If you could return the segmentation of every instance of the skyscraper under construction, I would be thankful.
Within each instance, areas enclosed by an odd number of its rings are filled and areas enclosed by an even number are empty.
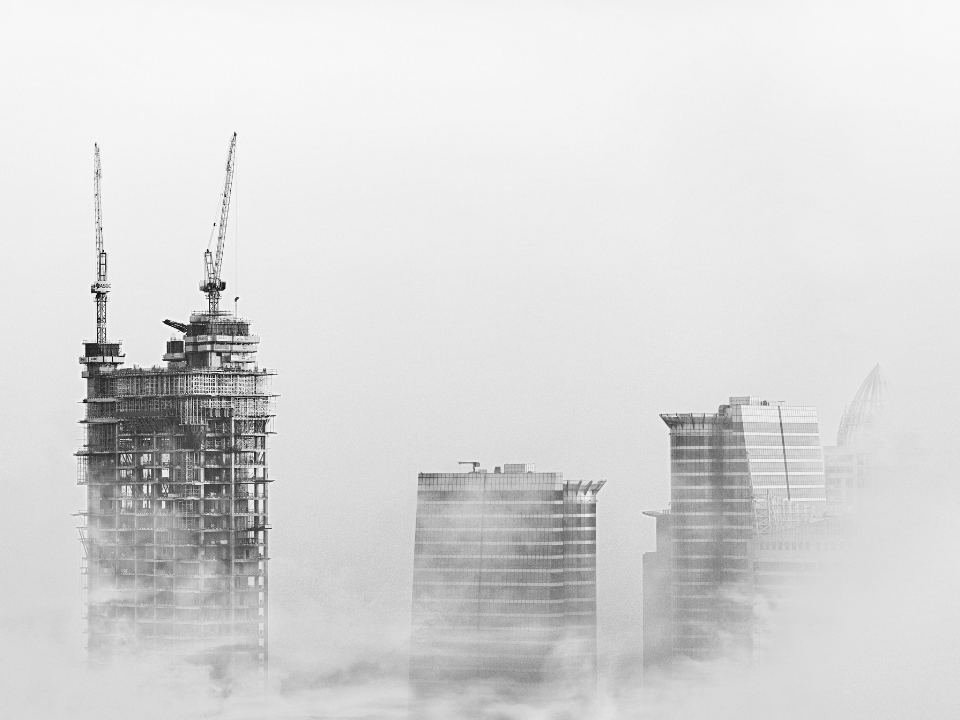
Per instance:
[[[257,336],[251,334],[249,322],[219,308],[219,296],[225,285],[220,276],[232,184],[236,134],[230,143],[215,254],[208,249],[205,258],[206,276],[200,288],[207,296],[207,310],[192,313],[188,323],[164,321],[183,335],[167,343],[164,367],[124,368],[120,342],[106,340],[106,260],[101,231],[99,150],[95,152],[97,280],[92,289],[97,303],[97,341],[86,343],[81,361],[87,385],[84,420],[85,442],[78,454],[78,482],[87,489],[85,524],[80,529],[84,555],[87,646],[91,659],[108,659],[122,654],[165,653],[215,665],[265,670],[267,661],[268,561],[268,499],[267,436],[273,432],[274,398],[270,386],[272,372],[256,366]]]

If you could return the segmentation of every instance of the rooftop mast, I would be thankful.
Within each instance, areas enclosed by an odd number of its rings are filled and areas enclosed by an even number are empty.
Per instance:
[[[215,259],[211,252],[210,242],[204,254],[205,276],[204,282],[200,283],[200,289],[208,295],[208,311],[210,315],[216,315],[219,311],[220,292],[225,289],[226,284],[220,277],[224,244],[226,233],[233,181],[236,140],[237,135],[234,133],[231,140],[228,153],[225,182],[221,199],[220,222],[213,227],[218,228],[218,235]],[[209,240],[212,242],[213,232]]]
[[[106,322],[106,310],[107,294],[110,288],[107,278],[107,255],[104,249],[102,231],[100,190],[101,170],[100,157],[98,145],[95,143],[95,171],[94,175],[95,207],[96,276],[96,281],[91,287],[91,292],[95,294],[97,313],[96,325],[97,329],[97,343],[101,345],[107,343]]]

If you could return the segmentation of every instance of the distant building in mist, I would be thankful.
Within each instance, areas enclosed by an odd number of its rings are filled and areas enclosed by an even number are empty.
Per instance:
[[[643,515],[656,518],[656,550],[643,555],[642,641],[643,649],[643,667],[649,668],[668,664],[674,653],[672,596],[673,548],[671,523],[672,517],[668,511],[644,511]]]
[[[413,594],[410,678],[417,694],[434,694],[478,683],[523,689],[558,681],[590,686],[596,682],[596,498],[604,482],[566,482],[559,472],[535,472],[533,465],[509,464],[490,472],[475,467],[464,473],[423,473],[419,474]]]
[[[719,655],[744,656],[752,652],[754,623],[752,563],[758,538],[788,528],[823,519],[826,507],[826,488],[816,409],[769,402],[755,397],[733,397],[714,414],[668,414],[660,416],[671,430],[671,505],[668,519],[657,517],[658,526],[669,527],[669,537],[659,531],[657,552],[644,567],[644,603],[669,609],[669,619],[657,612],[644,613],[645,627],[651,622],[652,637],[643,646],[655,658],[685,657],[705,660]],[[665,604],[664,586],[670,586],[670,604]],[[664,637],[667,622],[671,631]]]
[[[877,440],[873,435],[882,419],[886,381],[878,364],[868,375],[861,385],[850,406],[845,410],[838,433],[836,446],[824,448],[826,469],[828,506],[832,514],[843,514],[856,510],[866,493],[876,486],[878,479],[875,465]]]

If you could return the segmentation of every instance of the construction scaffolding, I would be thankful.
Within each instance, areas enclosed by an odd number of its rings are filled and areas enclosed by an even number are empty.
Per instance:
[[[256,367],[252,358],[257,346],[248,334],[217,341],[225,348],[200,355],[184,350],[196,336],[187,335],[184,342],[168,342],[167,369],[122,369],[119,351],[106,362],[101,354],[83,356],[88,387],[84,424],[86,440],[78,455],[78,483],[87,487],[86,525],[80,530],[84,549],[88,647],[92,657],[108,657],[120,652],[160,652],[206,658],[212,662],[251,665],[263,670],[267,663],[268,553],[268,497],[267,436],[273,432],[274,398],[270,386],[272,372]],[[191,328],[217,336],[217,325],[238,322],[231,316],[198,313],[191,318]],[[222,361],[240,344],[246,356],[241,364]]]

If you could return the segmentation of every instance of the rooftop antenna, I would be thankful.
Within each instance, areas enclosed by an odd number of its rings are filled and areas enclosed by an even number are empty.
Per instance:
[[[208,311],[210,315],[216,315],[219,311],[220,292],[226,288],[226,283],[220,277],[233,181],[235,151],[237,134],[233,133],[230,143],[226,165],[226,174],[223,192],[221,196],[220,219],[219,224],[215,223],[208,241],[208,246],[204,254],[205,279],[200,285],[200,290],[207,294],[208,302]],[[215,258],[210,247],[212,242],[214,228],[218,233]]]
[[[96,267],[96,281],[91,287],[91,291],[95,296],[97,315],[96,319],[97,343],[101,345],[107,343],[106,318],[106,311],[107,295],[110,289],[110,285],[107,281],[107,256],[103,244],[100,191],[101,171],[100,156],[98,146],[95,142],[94,150],[95,169],[94,176]]]

